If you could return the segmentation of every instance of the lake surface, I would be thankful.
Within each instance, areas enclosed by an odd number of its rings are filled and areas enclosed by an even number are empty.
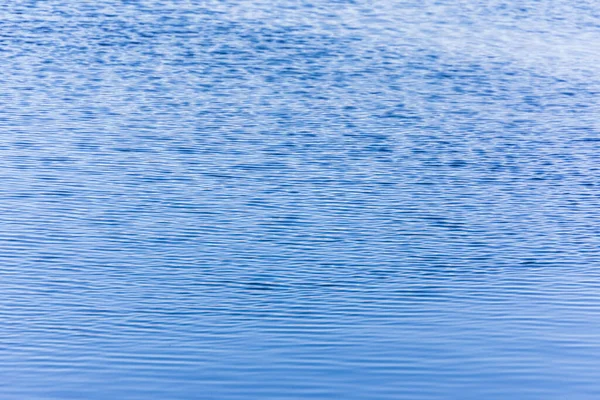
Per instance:
[[[0,7],[0,399],[413,399],[599,399],[600,395],[600,9],[596,1],[361,0],[93,1],[8,1]]]

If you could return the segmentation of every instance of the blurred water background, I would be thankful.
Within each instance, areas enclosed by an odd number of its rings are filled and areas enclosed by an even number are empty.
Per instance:
[[[118,1],[14,0],[0,5],[0,399],[25,399],[596,399],[600,398],[600,106],[600,5],[597,1],[536,0],[330,0]]]

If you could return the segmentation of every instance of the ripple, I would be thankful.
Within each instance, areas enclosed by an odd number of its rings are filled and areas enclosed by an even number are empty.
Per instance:
[[[597,360],[600,356],[598,224],[599,52],[593,45],[600,17],[591,2],[571,3],[440,2],[292,1],[101,1],[82,5],[53,0],[2,4],[0,90],[0,228],[0,356],[5,372],[0,388],[2,399],[292,398],[411,399],[597,398],[600,394]]]

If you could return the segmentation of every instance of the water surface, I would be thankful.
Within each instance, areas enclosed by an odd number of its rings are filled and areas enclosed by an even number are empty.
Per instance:
[[[5,399],[569,399],[600,398],[600,105],[600,10],[596,1],[538,1],[302,1],[63,1],[10,1],[0,7],[0,243],[0,398]]]

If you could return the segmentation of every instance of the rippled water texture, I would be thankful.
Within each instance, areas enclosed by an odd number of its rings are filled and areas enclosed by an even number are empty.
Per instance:
[[[0,398],[5,399],[462,399],[600,399],[600,105],[600,7],[596,1],[371,0],[80,1],[5,1],[0,8]]]

